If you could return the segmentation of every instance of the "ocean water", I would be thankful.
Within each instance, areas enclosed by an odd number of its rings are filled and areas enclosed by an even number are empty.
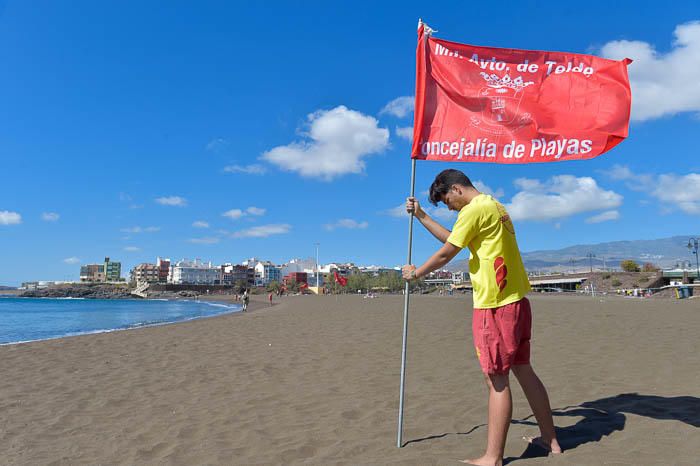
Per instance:
[[[0,297],[0,344],[4,344],[49,339],[82,334],[97,333],[190,320],[239,311],[240,305],[211,303],[200,301],[124,300],[65,299]]]

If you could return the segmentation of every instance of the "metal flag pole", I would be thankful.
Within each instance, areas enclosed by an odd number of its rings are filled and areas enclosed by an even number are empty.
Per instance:
[[[405,282],[404,296],[403,333],[401,368],[400,393],[397,444],[398,449],[402,447],[403,411],[404,403],[405,370],[406,360],[407,338],[408,323],[409,293],[409,280]],[[407,264],[411,264],[413,225],[414,213],[411,211],[409,222]],[[416,159],[412,159],[411,181],[410,196],[414,198],[415,186]]]

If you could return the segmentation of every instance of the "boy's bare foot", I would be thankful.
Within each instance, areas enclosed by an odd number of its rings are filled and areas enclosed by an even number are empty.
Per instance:
[[[464,460],[460,461],[462,463],[479,466],[502,466],[502,459],[495,460],[482,456],[482,457],[475,459]]]
[[[541,437],[523,437],[523,440],[531,444],[539,447],[553,454],[558,454],[562,453],[561,447],[559,445],[556,439],[549,441],[546,440]]]

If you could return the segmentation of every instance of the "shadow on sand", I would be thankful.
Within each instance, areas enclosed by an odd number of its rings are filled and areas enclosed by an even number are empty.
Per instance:
[[[626,421],[625,413],[661,420],[676,420],[695,427],[700,427],[700,398],[690,396],[666,397],[628,393],[553,410],[554,417],[583,417],[575,425],[556,429],[559,442],[564,451],[571,450],[587,443],[596,442],[613,433],[624,429]],[[521,459],[547,456],[548,452],[534,445],[528,445],[520,456],[504,458],[504,465]],[[486,424],[480,424],[466,432],[448,433],[407,441],[404,445],[440,438],[450,435],[468,435]],[[531,415],[523,419],[510,421],[514,424],[537,426]]]
[[[557,436],[563,451],[571,450],[587,443],[598,442],[604,437],[624,429],[626,420],[625,413],[638,415],[660,420],[673,420],[680,421],[695,427],[700,427],[700,398],[690,396],[666,397],[628,393],[583,403],[577,406],[570,406],[552,411],[555,417],[583,417],[575,424],[568,427],[557,428]],[[533,445],[529,445],[519,457],[511,457],[504,459],[504,464],[510,463],[520,459],[542,456],[547,456],[547,452],[540,448]],[[516,420],[512,423],[536,425],[534,421],[528,421],[529,417],[522,420]]]

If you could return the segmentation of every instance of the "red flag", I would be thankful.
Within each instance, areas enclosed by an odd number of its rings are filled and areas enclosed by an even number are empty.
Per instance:
[[[343,287],[345,287],[347,284],[347,278],[340,276],[337,271],[334,271],[334,275],[335,281],[341,285]]]
[[[583,54],[480,47],[436,39],[425,33],[422,23],[418,31],[416,90],[412,158],[419,159],[465,162],[524,163],[589,159],[608,151],[628,136],[631,97],[627,68],[631,60],[616,61]]]

